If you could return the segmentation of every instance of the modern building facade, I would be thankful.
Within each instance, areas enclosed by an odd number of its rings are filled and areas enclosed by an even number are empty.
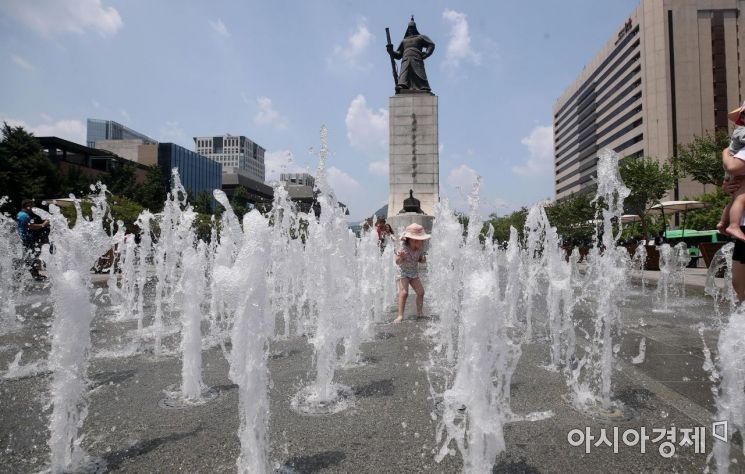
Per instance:
[[[263,183],[265,179],[265,168],[264,159],[265,149],[244,136],[223,135],[210,137],[194,137],[195,147],[196,152],[222,164],[224,173],[233,173],[235,169],[245,172],[254,179]]]
[[[145,143],[140,139],[124,139],[122,140],[99,140],[94,142],[96,148],[109,151],[119,156],[131,161],[149,166],[157,165],[158,149],[158,144]]]
[[[308,173],[281,173],[279,181],[286,186],[304,186],[308,187],[312,190],[315,186],[315,178]]]
[[[603,48],[555,103],[553,114],[555,176],[555,191],[557,200],[591,189],[595,178],[598,153],[605,147],[614,150],[623,158],[633,156],[648,156],[663,162],[675,156],[679,146],[716,129],[728,127],[726,112],[739,106],[744,97],[741,71],[745,70],[745,25],[740,14],[745,8],[745,0],[641,0],[640,4]],[[684,178],[668,195],[675,199],[705,193],[704,186]]]
[[[88,147],[57,137],[37,137],[45,155],[61,170],[66,173],[73,171],[94,179],[103,179],[111,173],[116,167],[126,164],[128,160],[109,151]],[[136,183],[143,183],[148,167],[142,164],[136,164],[134,171]]]
[[[87,119],[87,143],[89,147],[95,147],[96,141],[111,140],[140,140],[146,144],[157,144],[157,141],[139,132],[137,132],[121,124],[111,120],[93,119]]]
[[[186,189],[195,196],[204,191],[212,197],[213,189],[222,189],[222,165],[199,154],[173,143],[159,143],[158,148],[158,163],[164,177],[171,178],[174,167],[178,169],[181,182]]]

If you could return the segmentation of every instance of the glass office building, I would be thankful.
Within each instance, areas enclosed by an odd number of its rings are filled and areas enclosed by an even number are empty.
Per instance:
[[[95,142],[105,140],[130,140],[135,139],[142,140],[144,144],[157,144],[157,141],[141,133],[135,131],[123,125],[111,120],[93,119],[87,119],[87,146],[91,147],[95,147]]]
[[[173,143],[159,143],[158,148],[158,163],[164,176],[169,178],[169,189],[172,169],[177,168],[179,172],[181,183],[194,197],[206,190],[211,197],[214,189],[222,189],[222,165],[190,150]]]
[[[265,179],[265,149],[251,140],[244,136],[235,136],[229,135],[206,137],[194,137],[195,151],[200,154],[218,162],[223,165],[223,171],[227,173],[232,172],[236,169],[246,172],[252,178],[263,183]]]

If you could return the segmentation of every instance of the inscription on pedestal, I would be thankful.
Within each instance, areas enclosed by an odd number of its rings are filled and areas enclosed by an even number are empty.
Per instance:
[[[404,199],[408,197],[410,188],[414,190],[414,194],[421,202],[421,209],[427,214],[432,215],[435,203],[439,201],[438,111],[438,97],[432,94],[407,94],[390,97],[389,130],[390,134],[389,157],[389,216],[396,215],[402,208]]]

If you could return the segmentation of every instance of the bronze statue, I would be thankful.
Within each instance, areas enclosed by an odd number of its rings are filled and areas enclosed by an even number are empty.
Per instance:
[[[406,33],[397,50],[393,50],[388,29],[386,28],[388,39],[387,50],[391,58],[396,86],[396,93],[405,92],[431,92],[424,65],[424,60],[433,54],[435,43],[428,37],[419,33],[412,14]],[[394,59],[401,59],[400,72],[396,73]]]

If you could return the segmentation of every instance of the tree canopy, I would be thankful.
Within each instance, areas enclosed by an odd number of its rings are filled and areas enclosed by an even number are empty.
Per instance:
[[[647,210],[652,206],[659,203],[668,190],[672,189],[675,185],[677,177],[673,167],[667,163],[661,163],[649,157],[626,157],[620,164],[619,171],[624,184],[629,188],[631,192],[624,202],[624,207],[629,214],[639,215],[643,235],[648,235],[648,220],[649,216]]]

